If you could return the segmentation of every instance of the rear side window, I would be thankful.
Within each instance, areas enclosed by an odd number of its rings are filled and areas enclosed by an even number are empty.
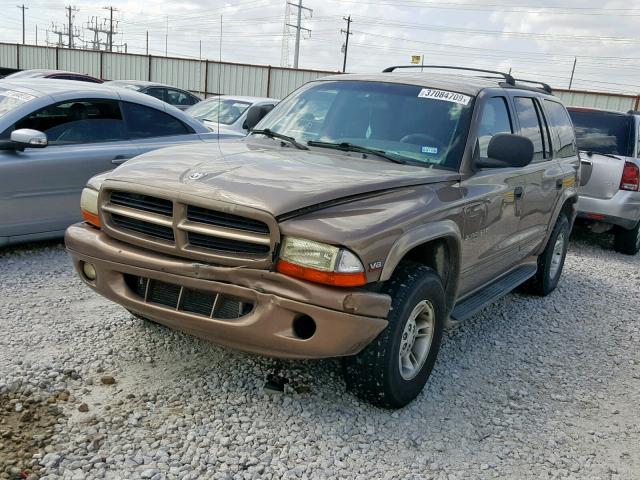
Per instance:
[[[546,143],[543,134],[544,129],[541,125],[541,120],[536,109],[533,98],[525,97],[515,97],[516,110],[521,130],[521,134],[531,140],[534,146],[533,162],[544,160],[545,156],[545,151]]]
[[[598,153],[611,154],[631,157],[633,148],[632,136],[634,127],[633,116],[619,113],[587,110],[570,110],[569,114],[573,122],[579,150],[592,151]]]
[[[144,93],[158,99],[163,101],[167,101],[166,93],[166,89],[160,88],[149,88],[151,89],[147,89]]]
[[[499,133],[513,133],[512,125],[505,97],[493,97],[488,100],[483,107],[482,116],[479,123],[478,130],[478,140],[479,156],[485,158],[487,157],[488,144],[493,136]]]
[[[558,142],[557,151],[557,156],[561,158],[571,157],[576,155],[575,140],[573,126],[570,118],[564,106],[557,102],[548,100],[544,100],[545,108],[548,115],[550,125]]]
[[[123,102],[124,113],[130,138],[136,139],[145,138],[160,137],[193,133],[192,129],[174,117],[164,112],[145,106],[127,102]]]
[[[13,128],[18,129],[27,128],[45,132],[51,145],[60,145],[94,143],[113,141],[118,141],[126,139],[126,131],[118,102],[110,100],[85,100],[81,99],[50,106],[35,112],[17,122]]]

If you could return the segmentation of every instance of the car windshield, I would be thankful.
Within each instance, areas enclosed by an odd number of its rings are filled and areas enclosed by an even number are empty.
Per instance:
[[[611,154],[623,156],[631,156],[633,148],[632,141],[633,121],[630,115],[621,114],[610,112],[579,110],[569,110],[575,129],[578,148],[582,150],[605,154]]]
[[[228,99],[217,98],[197,103],[185,112],[199,120],[214,122],[226,125],[231,125],[236,122],[251,105],[250,102]]]
[[[338,145],[344,144],[345,149],[359,147],[380,152],[401,162],[454,169],[458,168],[464,147],[470,122],[472,107],[472,97],[454,92],[395,83],[339,80],[314,82],[302,88],[283,101],[256,127],[292,137],[302,144],[324,142]]]
[[[0,87],[0,117],[5,115],[14,109],[26,102],[35,98],[34,96],[25,93],[12,90],[6,88]]]

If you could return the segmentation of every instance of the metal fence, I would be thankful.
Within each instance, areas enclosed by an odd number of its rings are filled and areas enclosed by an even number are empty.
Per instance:
[[[0,43],[0,69],[22,70],[27,69],[50,69],[65,70],[88,74],[99,78],[111,80],[145,80],[168,84],[206,96],[219,94],[260,96],[265,97],[282,98],[304,83],[317,78],[337,73],[328,71],[310,70],[300,70],[278,67],[199,60],[171,57],[161,57],[149,55],[127,54],[27,45]]]
[[[206,96],[218,94],[262,96],[283,98],[305,82],[337,72],[310,70],[300,70],[277,67],[191,59],[115,53],[40,46],[0,43],[0,69],[20,70],[37,68],[66,70],[83,73],[109,80],[145,80],[168,84]],[[571,90],[554,89],[554,93],[567,105],[600,108],[619,111],[640,110],[640,96]]]
[[[554,93],[565,105],[570,106],[589,107],[610,110],[626,112],[630,110],[640,110],[640,95],[636,96],[630,95],[571,90],[554,89]]]

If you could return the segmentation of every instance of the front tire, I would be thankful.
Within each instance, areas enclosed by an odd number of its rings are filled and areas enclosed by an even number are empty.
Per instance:
[[[538,258],[538,268],[536,274],[528,284],[526,289],[530,292],[541,296],[545,296],[551,293],[557,286],[562,273],[569,243],[570,229],[569,220],[565,214],[560,214],[555,225],[544,251]]]
[[[629,255],[634,255],[640,251],[640,220],[633,229],[628,230],[622,228],[618,228],[615,234],[614,241],[614,248],[617,252]]]
[[[440,277],[431,269],[421,265],[412,263],[402,263],[382,291],[392,297],[391,309],[387,319],[389,323],[376,339],[357,355],[343,359],[343,370],[347,388],[364,400],[382,408],[400,408],[411,402],[422,390],[434,366],[443,333],[446,312],[444,291]]]

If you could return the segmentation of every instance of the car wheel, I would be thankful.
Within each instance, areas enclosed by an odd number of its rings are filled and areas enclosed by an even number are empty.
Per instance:
[[[614,248],[617,252],[629,255],[635,255],[640,249],[640,221],[635,227],[629,230],[620,228],[617,229],[614,239]]]
[[[446,314],[444,291],[440,277],[431,269],[421,265],[412,263],[402,263],[396,270],[393,276],[385,285],[382,291],[392,297],[391,309],[387,319],[389,323],[376,339],[357,355],[343,359],[343,372],[348,389],[367,402],[385,408],[400,408],[412,401],[422,390],[433,368],[439,350]]]
[[[538,258],[538,266],[536,274],[526,286],[526,290],[532,293],[542,296],[546,296],[556,288],[562,273],[563,268],[569,243],[570,229],[569,221],[566,215],[560,214],[555,225],[544,251]]]

